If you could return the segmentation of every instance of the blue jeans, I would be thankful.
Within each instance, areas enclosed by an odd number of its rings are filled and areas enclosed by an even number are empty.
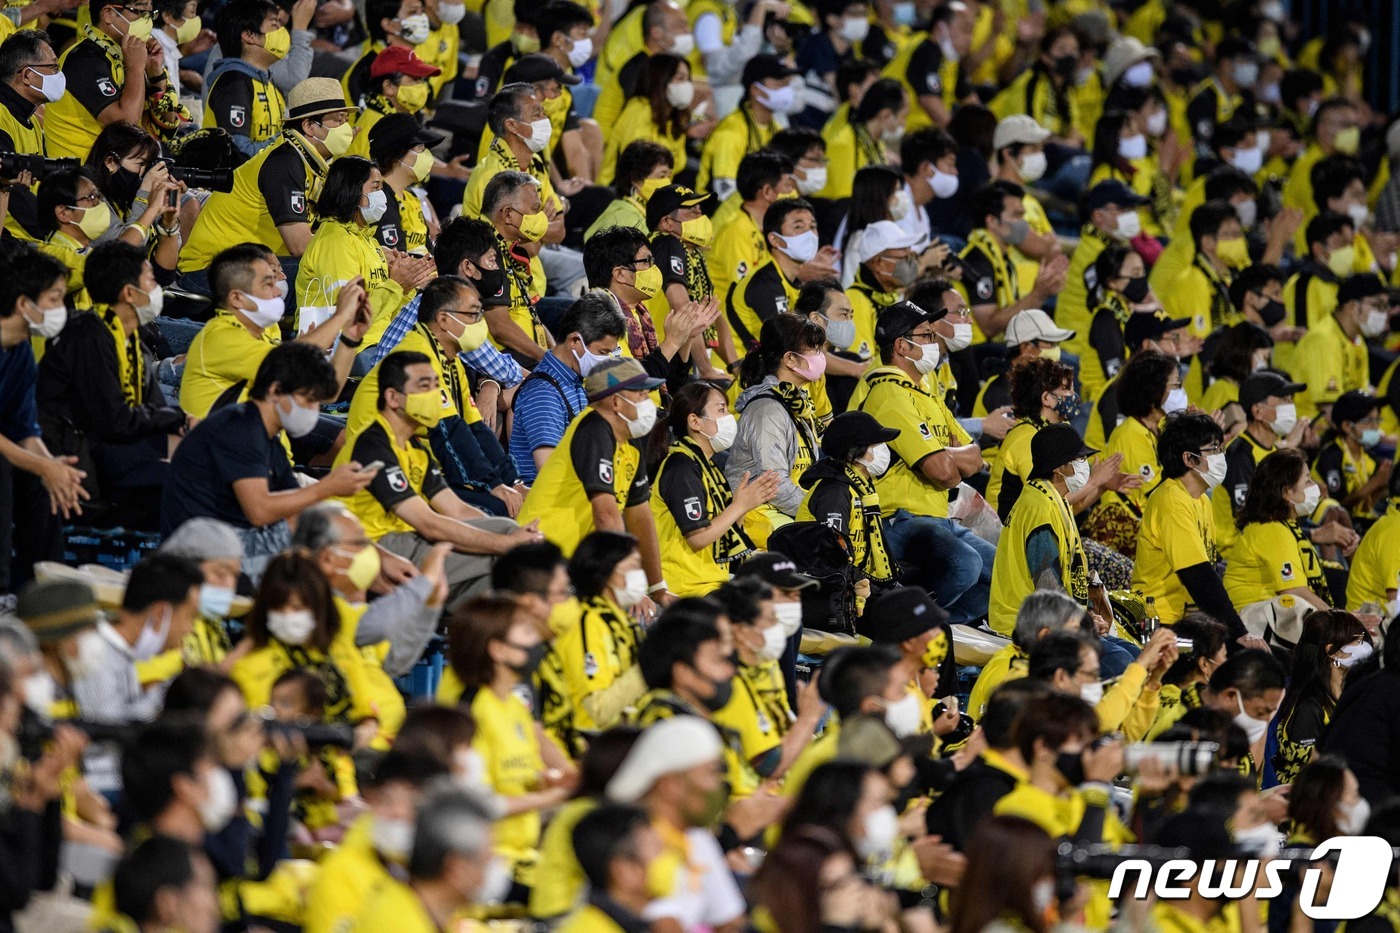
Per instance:
[[[1128,666],[1140,654],[1140,649],[1126,640],[1110,636],[1099,637],[1098,643],[1100,647],[1101,667],[1100,676],[1105,679],[1121,676]]]
[[[885,533],[887,546],[894,560],[917,567],[920,577],[937,603],[949,613],[951,623],[970,623],[987,616],[992,568],[996,548],[957,523],[945,518],[915,515],[900,509],[886,522]]]

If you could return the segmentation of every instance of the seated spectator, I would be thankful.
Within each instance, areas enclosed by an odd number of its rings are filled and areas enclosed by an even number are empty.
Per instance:
[[[715,124],[710,120],[696,120],[691,113],[696,94],[689,63],[676,55],[661,53],[649,57],[642,87],[646,92],[630,97],[616,123],[609,128],[603,152],[603,168],[596,180],[600,184],[613,184],[615,177],[613,166],[620,164],[619,154],[636,141],[654,142],[671,152],[673,164],[685,164],[686,146],[689,139],[703,140]]]
[[[117,238],[148,253],[162,285],[172,282],[181,244],[181,227],[187,221],[191,224],[198,211],[198,201],[186,208],[187,186],[171,177],[167,164],[161,159],[158,141],[142,128],[132,123],[116,122],[103,128],[86,159],[86,168],[111,210],[111,229],[117,230]],[[178,213],[169,209],[167,199],[172,191],[180,198],[181,207]],[[107,243],[110,236],[93,237]]]
[[[1147,736],[1149,741],[1155,740],[1188,713],[1204,706],[1203,692],[1215,670],[1226,661],[1227,632],[1223,625],[1203,613],[1195,612],[1186,615],[1171,627],[1179,639],[1192,641],[1191,650],[1179,649],[1178,656],[1163,676],[1157,717]]]
[[[567,933],[581,933],[592,930],[623,930],[637,928],[644,924],[642,918],[653,899],[652,886],[648,880],[650,869],[662,853],[662,845],[646,811],[636,806],[606,804],[589,813],[578,822],[572,833],[573,847],[590,890],[588,903],[563,920],[559,928]]]
[[[851,183],[858,170],[868,165],[887,165],[894,161],[886,145],[898,145],[909,111],[909,102],[901,83],[891,78],[876,80],[865,92],[858,106],[852,107],[848,123],[825,136],[829,170],[827,184],[816,196],[832,199],[851,197]],[[906,213],[913,210],[912,203],[904,207]]]
[[[778,129],[774,116],[779,113],[790,114],[800,110],[796,83],[790,80],[798,73],[777,55],[767,53],[755,54],[756,48],[750,48],[749,54],[728,66],[726,83],[733,83],[742,63],[741,100],[737,109],[719,122],[704,144],[697,179],[697,190],[712,190],[723,202],[735,193],[741,159],[766,145]],[[757,39],[758,29],[751,26],[744,45]],[[767,9],[760,3],[751,12],[751,17]],[[731,54],[738,46],[722,49]]]
[[[141,930],[168,927],[178,927],[191,933],[215,933],[220,927],[221,914],[214,870],[209,860],[197,846],[173,836],[155,835],[141,842],[118,864],[113,881],[113,893],[117,912]]]
[[[1028,665],[1027,677],[1048,683],[1056,692],[1081,698],[1095,708],[1101,734],[1120,733],[1129,741],[1138,741],[1148,733],[1157,715],[1161,679],[1176,657],[1175,636],[1167,630],[1150,638],[1139,656],[1115,682],[1107,684],[1101,681],[1101,651],[1097,640],[1075,632],[1056,633],[1041,639],[1032,650]]]
[[[1298,418],[1294,396],[1306,387],[1275,372],[1264,371],[1249,375],[1241,384],[1238,399],[1245,416],[1244,428],[1226,449],[1227,466],[1224,481],[1211,492],[1213,510],[1221,553],[1229,553],[1238,537],[1235,519],[1242,508],[1259,463],[1270,453],[1282,447],[1300,446],[1310,430],[1307,420]]]
[[[1384,282],[1374,274],[1352,275],[1338,287],[1336,309],[1311,328],[1297,343],[1292,372],[1307,388],[1296,397],[1299,415],[1310,420],[1319,413],[1330,414],[1332,405],[1345,391],[1366,390],[1371,386],[1368,341],[1381,337],[1389,330],[1389,310]]]
[[[1333,426],[1321,440],[1322,446],[1313,462],[1312,474],[1324,491],[1326,497],[1337,501],[1350,514],[1354,530],[1363,534],[1381,514],[1380,503],[1387,487],[1391,470],[1390,462],[1378,453],[1382,439],[1379,410],[1385,401],[1367,391],[1349,391],[1340,396],[1333,405],[1329,420]]]
[[[204,582],[200,588],[199,607],[190,635],[172,649],[138,665],[138,673],[143,684],[166,680],[178,673],[187,665],[192,667],[227,668],[232,645],[227,624],[241,571],[242,543],[232,526],[213,518],[195,518],[183,524],[162,542],[159,553],[196,561],[200,567]]]
[[[487,318],[493,344],[515,356],[523,365],[534,366],[553,345],[553,339],[537,313],[536,304],[544,295],[545,273],[534,246],[547,232],[549,223],[539,183],[526,172],[503,169],[494,176],[482,195],[480,217],[490,222],[496,233],[498,260],[505,275],[504,284],[509,296],[509,302],[488,309]]]
[[[738,165],[737,190],[738,198],[721,203],[714,213],[715,242],[707,261],[716,295],[727,299],[732,286],[742,281],[769,257],[769,247],[763,227],[767,209],[781,197],[796,192],[792,160],[778,152],[763,149],[745,155]],[[736,332],[733,337],[741,354],[751,348],[756,335],[746,341]]]
[[[1011,643],[998,651],[984,664],[970,694],[967,711],[974,720],[980,719],[991,695],[1001,683],[1025,677],[1030,650],[1046,635],[1062,631],[1081,632],[1090,621],[1084,606],[1057,589],[1053,590],[1037,590],[1029,594],[1018,609],[1014,628],[1010,635]]]
[[[1390,546],[1395,540],[1396,528],[1400,521],[1400,509],[1387,508],[1386,514],[1367,531],[1350,560],[1350,570],[1347,581],[1346,607],[1353,612],[1359,611],[1368,603],[1378,607],[1384,607],[1392,616],[1396,615],[1396,607],[1389,593],[1391,587],[1400,583],[1400,550]],[[1400,471],[1392,471],[1388,486],[1389,503],[1394,503],[1400,495]]]
[[[356,122],[356,136],[346,155],[372,158],[370,133],[384,117],[395,114],[414,116],[426,107],[433,91],[427,79],[441,75],[441,69],[425,62],[416,54],[414,49],[395,44],[381,52],[369,66],[367,83],[363,93],[364,108]]]
[[[1285,694],[1286,671],[1269,651],[1251,649],[1233,654],[1212,673],[1204,699],[1207,707],[1234,717],[1234,723],[1246,732],[1250,749],[1238,768],[1240,773],[1252,778],[1260,773],[1270,723],[1278,712]]]
[[[234,0],[220,9],[214,19],[221,57],[208,73],[204,86],[206,126],[216,126],[226,131],[236,148],[246,157],[251,157],[275,143],[286,113],[286,102],[268,69],[288,55],[292,45],[292,34],[281,24],[277,5],[268,0]]]
[[[373,135],[368,141],[368,155],[381,173],[387,198],[385,212],[375,225],[376,238],[382,247],[420,257],[428,254],[439,231],[437,222],[427,220],[423,203],[416,192],[429,178],[434,160],[431,148],[440,144],[446,138],[420,127],[417,118],[409,114],[389,114],[393,119],[382,119],[375,125]]]
[[[614,226],[626,226],[645,231],[647,227],[646,207],[652,193],[671,184],[675,160],[670,150],[658,143],[639,139],[631,143],[621,150],[616,157],[614,176],[611,184],[615,197],[584,233],[585,243],[599,231]]]

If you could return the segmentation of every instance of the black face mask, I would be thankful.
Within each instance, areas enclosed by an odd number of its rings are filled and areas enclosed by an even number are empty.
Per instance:
[[[1271,328],[1282,322],[1286,313],[1285,305],[1280,301],[1268,299],[1258,313],[1265,326]]]
[[[510,664],[511,669],[524,681],[530,680],[539,666],[542,660],[549,650],[549,643],[541,642],[529,649],[524,649],[520,646],[511,645],[516,648],[527,652],[525,661],[520,664]]]
[[[1144,276],[1129,279],[1123,291],[1124,296],[1133,304],[1138,304],[1144,301],[1148,294],[1149,290],[1148,278]]]
[[[1072,79],[1075,75],[1078,63],[1078,57],[1073,55],[1065,55],[1056,57],[1052,61],[1052,69],[1055,75],[1066,80]]]
[[[1179,87],[1189,87],[1198,81],[1198,72],[1193,68],[1187,67],[1171,69],[1170,73],[1171,81]]]
[[[134,201],[140,187],[141,177],[138,173],[119,165],[115,172],[111,175],[108,183],[112,193],[114,201],[129,205]]]
[[[710,683],[713,688],[712,696],[702,699],[703,705],[712,713],[717,712],[727,705],[732,696],[733,685],[731,680],[715,681],[696,670],[696,674],[702,679]]]
[[[1055,764],[1057,769],[1071,786],[1076,787],[1085,782],[1085,776],[1082,751],[1076,753],[1062,752],[1057,754]]]
[[[506,281],[505,272],[501,269],[486,269],[473,261],[480,275],[474,282],[484,305],[490,307],[495,306],[499,303],[492,303],[490,299],[501,299],[504,304]]]

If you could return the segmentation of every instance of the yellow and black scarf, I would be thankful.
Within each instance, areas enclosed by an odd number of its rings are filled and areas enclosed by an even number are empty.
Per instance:
[[[144,359],[137,333],[127,334],[119,316],[110,308],[103,308],[100,313],[101,319],[115,341],[115,346],[119,377],[124,402],[129,406],[135,407],[143,404],[144,388]]]
[[[699,467],[706,499],[706,507],[712,521],[733,503],[733,494],[725,475],[691,437],[682,437],[671,449],[671,455],[686,457],[694,461]],[[711,545],[711,554],[717,564],[723,565],[740,560],[755,550],[755,546],[742,529],[742,523],[736,522]]]

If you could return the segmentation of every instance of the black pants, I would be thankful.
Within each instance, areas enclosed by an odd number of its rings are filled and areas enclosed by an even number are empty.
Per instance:
[[[49,495],[36,475],[14,468],[7,460],[0,459],[0,590],[16,593],[33,577],[33,565],[38,561],[62,559],[62,523],[60,517],[51,513]]]

